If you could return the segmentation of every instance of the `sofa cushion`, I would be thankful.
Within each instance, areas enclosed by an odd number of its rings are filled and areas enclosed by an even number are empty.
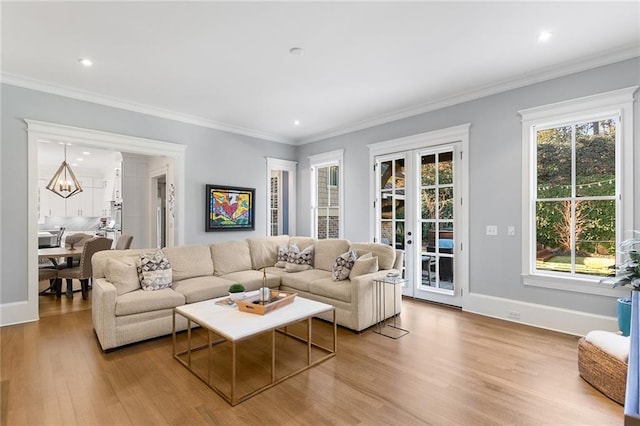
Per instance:
[[[116,316],[128,315],[163,309],[168,309],[183,305],[185,302],[185,297],[169,288],[165,288],[157,291],[145,291],[141,289],[127,293],[117,297],[115,309]]]
[[[263,271],[250,270],[248,271],[240,271],[224,275],[222,278],[238,283],[240,283],[244,285],[246,291],[256,290],[262,287],[263,281]],[[277,288],[280,284],[280,277],[278,276],[266,273],[266,281],[267,287],[273,287]]]
[[[301,251],[296,244],[291,244],[289,248],[289,253],[285,269],[288,272],[298,272],[313,269],[314,261],[314,245],[308,247]]]
[[[295,244],[302,250],[310,246],[315,244],[315,239],[311,237],[301,237],[298,236],[294,237],[290,237],[289,244],[289,245],[294,244]]]
[[[142,253],[136,264],[140,282],[142,289],[146,291],[155,291],[170,287],[172,283],[172,274],[171,265],[169,261],[162,250],[158,249],[153,253]]]
[[[355,251],[349,251],[338,256],[335,260],[333,267],[332,273],[332,277],[334,281],[340,281],[344,280],[348,278],[352,268],[357,258],[357,255]]]
[[[94,254],[91,259],[93,276],[95,278],[105,278],[106,264],[109,258],[121,259],[128,258],[133,259],[134,265],[142,252],[140,249],[130,249],[128,250],[106,250],[100,251]]]
[[[281,276],[281,285],[301,291],[309,292],[309,286],[310,282],[318,279],[327,278],[331,281],[331,272],[314,269],[295,273],[292,273]]]
[[[229,287],[236,282],[224,278],[212,276],[190,278],[174,283],[173,289],[177,293],[181,294],[185,299],[186,303],[192,303],[219,297],[227,295]]]
[[[269,275],[271,275],[279,277],[289,274],[289,273],[285,271],[284,266],[283,268],[275,267],[267,267],[265,269]]]
[[[314,280],[309,285],[309,290],[312,294],[346,302],[351,302],[351,282],[347,280],[337,282],[330,278],[322,278],[324,279]]]
[[[350,278],[354,278],[358,276],[363,275],[370,273],[376,272],[379,270],[378,257],[376,256],[374,257],[369,254],[361,257],[356,260],[350,274]]]
[[[112,283],[116,290],[116,294],[119,296],[126,293],[140,289],[140,283],[136,265],[136,260],[131,258],[116,259],[110,258],[107,261],[105,271],[105,276],[108,281]]]
[[[350,242],[344,239],[322,239],[317,241],[315,245],[314,268],[332,272],[334,263],[339,255],[348,251],[349,250]]]
[[[181,280],[199,276],[209,276],[213,275],[213,263],[209,246],[187,246],[167,248],[162,249],[171,263],[173,280],[174,283]]]
[[[210,246],[214,268],[214,275],[220,276],[235,272],[252,269],[251,256],[248,242],[245,240],[235,240],[215,243]]]
[[[354,250],[367,252],[371,252],[374,257],[378,256],[378,265],[381,270],[385,270],[392,269],[394,265],[396,254],[394,247],[379,243],[352,243],[349,250]]]
[[[280,235],[282,236],[277,236],[258,238],[251,238],[247,239],[250,251],[252,266],[253,269],[258,269],[266,267],[274,266],[277,260],[278,252],[278,248],[283,245],[288,245],[289,241],[289,235]]]

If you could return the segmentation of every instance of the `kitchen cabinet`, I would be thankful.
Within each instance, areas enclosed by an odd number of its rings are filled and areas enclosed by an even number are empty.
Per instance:
[[[38,180],[38,192],[39,204],[38,218],[40,223],[44,222],[44,218],[50,216],[66,216],[66,210],[65,199],[46,189],[46,185],[48,184],[49,180]]]
[[[77,176],[83,191],[66,199],[65,199],[46,189],[47,180],[38,180],[39,198],[39,221],[43,222],[45,217],[50,216],[72,216],[101,217],[105,215],[104,189],[105,183],[104,179],[100,176]]]

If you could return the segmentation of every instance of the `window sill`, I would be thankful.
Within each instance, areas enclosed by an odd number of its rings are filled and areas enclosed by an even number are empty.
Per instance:
[[[542,275],[522,274],[522,283],[527,286],[546,288],[564,291],[583,293],[617,298],[620,297],[630,297],[631,290],[625,287],[617,288],[612,288],[608,285],[600,284],[597,279],[590,279],[570,278],[551,275]]]

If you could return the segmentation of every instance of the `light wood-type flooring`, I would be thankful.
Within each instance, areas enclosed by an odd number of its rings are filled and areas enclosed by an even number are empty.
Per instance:
[[[300,424],[377,425],[449,424],[470,425],[622,425],[624,409],[592,388],[579,377],[577,369],[577,337],[462,312],[452,308],[405,299],[399,323],[412,332],[396,341],[367,330],[360,334],[339,328],[337,356],[278,385],[235,407],[230,406],[172,357],[172,338],[165,337],[129,346],[104,354],[100,349],[91,326],[91,311],[86,309],[64,314],[45,316],[38,322],[0,328],[1,366],[0,425],[201,425],[296,425]],[[320,332],[329,330],[325,323],[316,327]]]

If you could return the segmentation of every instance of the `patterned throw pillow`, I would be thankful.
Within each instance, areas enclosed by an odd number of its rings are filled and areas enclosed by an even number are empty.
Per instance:
[[[333,266],[333,270],[332,279],[335,281],[340,281],[345,280],[348,278],[352,268],[357,258],[357,253],[354,251],[349,251],[338,256],[335,261]]]
[[[137,262],[137,269],[140,282],[142,289],[148,291],[159,290],[165,288],[171,287],[172,281],[172,272],[171,265],[169,261],[162,250],[158,249],[155,253],[151,254],[142,253]]]
[[[301,251],[296,244],[292,244],[289,248],[289,255],[284,269],[288,272],[296,272],[313,269],[314,246],[312,245]]]
[[[289,253],[289,247],[285,244],[284,244],[280,246],[279,245],[276,264],[273,266],[280,268],[285,268],[288,259]]]

